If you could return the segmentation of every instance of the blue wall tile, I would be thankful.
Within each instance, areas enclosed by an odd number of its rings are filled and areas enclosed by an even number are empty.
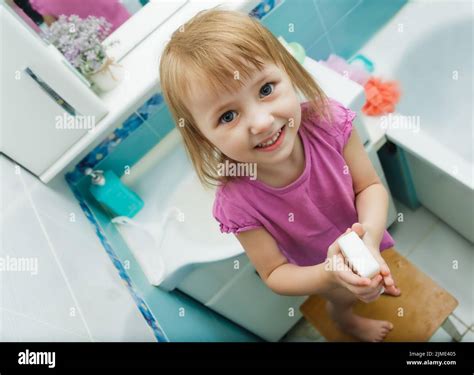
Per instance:
[[[167,135],[170,131],[174,129],[175,125],[170,112],[167,106],[164,103],[152,116],[147,119],[147,122],[160,139]]]
[[[349,15],[338,22],[329,32],[329,38],[334,48],[335,53],[347,59],[353,55],[371,38],[373,34],[389,20],[406,2],[406,0],[386,0],[382,1],[378,0],[363,0],[360,5],[355,8]]]
[[[137,111],[138,114],[145,120],[152,116],[160,109],[162,105],[164,100],[161,94],[160,93],[156,93],[143,104]]]
[[[287,42],[298,42],[306,49],[324,36],[324,29],[321,23],[314,3],[310,0],[287,0],[278,6],[268,15],[261,20],[262,24],[271,30],[275,36],[283,36]],[[290,24],[294,25],[293,33],[290,30]]]
[[[313,59],[318,60],[325,60],[328,58],[329,54],[333,53],[332,49],[329,43],[327,36],[324,36],[324,37],[315,43],[306,50],[306,52],[307,56]]]
[[[311,0],[316,3],[319,10],[323,19],[324,24],[326,27],[327,32],[354,7],[362,2],[362,0]]]
[[[152,147],[158,143],[159,138],[145,122],[144,124],[134,131],[134,132],[121,142],[109,156],[97,164],[95,168],[103,170],[111,169],[120,177],[124,172],[124,167],[127,165],[131,166],[147,153]]]
[[[336,53],[345,58],[351,57],[382,26],[405,4],[408,0],[286,0],[261,20],[262,24],[271,30],[275,36],[283,36],[287,42],[299,42],[306,50],[307,55],[318,60],[327,58],[330,53]],[[290,32],[289,27],[290,23],[294,24],[294,32]]]

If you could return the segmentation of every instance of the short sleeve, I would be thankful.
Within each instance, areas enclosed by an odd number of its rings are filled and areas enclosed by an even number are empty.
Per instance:
[[[219,223],[221,233],[238,233],[252,229],[262,227],[264,226],[254,218],[242,207],[238,204],[232,203],[230,199],[222,195],[217,192],[213,208],[213,216]]]
[[[353,121],[356,116],[355,112],[345,107],[345,106],[333,99],[328,99],[328,109],[329,117],[313,122],[316,124],[317,130],[322,130],[326,136],[327,141],[335,147],[340,154],[341,154],[351,135],[353,127]]]
[[[334,100],[330,100],[332,119],[331,124],[336,132],[336,135],[338,139],[338,145],[341,152],[348,141],[352,132],[353,126],[353,121],[356,116],[356,113],[338,102]]]

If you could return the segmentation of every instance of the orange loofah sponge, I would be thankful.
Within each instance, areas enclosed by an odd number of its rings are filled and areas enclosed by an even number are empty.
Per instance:
[[[394,111],[396,102],[398,102],[400,95],[399,84],[395,81],[382,82],[379,78],[371,77],[365,85],[366,102],[362,109],[364,114],[374,116],[389,113]]]

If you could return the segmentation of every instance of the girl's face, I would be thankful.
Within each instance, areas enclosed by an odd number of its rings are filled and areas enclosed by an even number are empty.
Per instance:
[[[191,99],[188,107],[203,135],[223,153],[228,157],[239,162],[256,163],[260,167],[284,161],[291,155],[294,146],[301,119],[301,110],[299,100],[288,75],[275,64],[265,64],[264,69],[258,72],[235,93],[217,92],[206,91],[202,86],[191,85]]]

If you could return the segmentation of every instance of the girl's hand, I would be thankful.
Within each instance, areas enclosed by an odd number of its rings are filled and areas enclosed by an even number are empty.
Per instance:
[[[343,256],[336,240],[330,246],[328,250],[325,268],[330,273],[332,282],[347,289],[352,293],[360,300],[366,303],[372,302],[380,296],[383,285],[383,277],[379,274],[375,276],[371,279],[360,276],[356,274],[345,264]],[[349,227],[344,234],[345,234],[351,231]]]
[[[371,252],[380,265],[381,271],[380,273],[383,278],[383,282],[385,290],[384,294],[389,294],[395,296],[399,296],[401,293],[400,289],[396,287],[395,282],[391,274],[391,272],[388,266],[382,257],[379,250],[379,246],[376,246],[375,242],[365,228],[361,223],[354,223],[350,229],[355,232],[360,236],[367,247]]]

